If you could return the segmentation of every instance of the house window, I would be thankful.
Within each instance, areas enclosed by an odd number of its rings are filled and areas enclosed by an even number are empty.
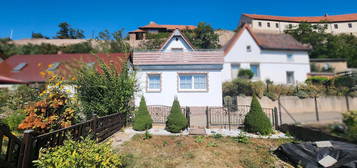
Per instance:
[[[259,27],[262,27],[262,22],[258,22]]]
[[[240,69],[240,65],[238,64],[231,64],[231,73],[232,79],[234,79],[238,77],[239,69]]]
[[[208,87],[208,81],[207,74],[179,74],[179,91],[207,91]]]
[[[174,52],[182,52],[183,50],[183,48],[172,48],[170,49]]]
[[[55,63],[49,65],[48,70],[49,71],[54,71],[59,67],[60,63],[59,62],[55,62]]]
[[[349,23],[348,26],[350,28],[352,28],[352,23]]]
[[[276,28],[279,28],[279,24],[277,23],[275,24]]]
[[[338,29],[338,24],[334,24],[334,28],[337,29]]]
[[[292,24],[289,24],[288,27],[290,30],[292,28]]]
[[[250,65],[250,68],[254,75],[253,74],[253,78],[259,78],[260,74],[260,72],[259,65],[257,64],[253,65]]]
[[[294,76],[294,72],[292,71],[288,71],[286,72],[287,84],[294,84],[295,81]]]
[[[27,64],[28,63],[21,63],[17,65],[13,70],[13,72],[18,72],[22,70]]]
[[[251,46],[249,45],[246,46],[246,51],[249,52],[251,52]]]
[[[136,33],[136,40],[143,40],[143,35],[144,37],[143,33]]]
[[[161,89],[161,75],[159,74],[148,74],[147,83],[147,91],[160,91]]]
[[[293,56],[293,54],[287,54],[287,61],[294,61]]]
[[[270,27],[270,22],[268,22],[267,25],[267,27]]]

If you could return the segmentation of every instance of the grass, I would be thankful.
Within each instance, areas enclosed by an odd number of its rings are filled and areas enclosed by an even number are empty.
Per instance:
[[[249,139],[247,143],[241,143],[230,137],[219,137],[221,138],[198,136],[154,136],[150,139],[145,139],[144,141],[143,135],[136,135],[129,141],[125,143],[116,149],[119,153],[124,155],[129,168],[139,167],[142,168],[180,168],[187,167],[198,168],[203,167],[208,168],[212,167],[227,168],[245,167],[249,168],[272,167],[289,167],[289,165],[281,161],[274,155],[273,155],[271,150],[286,142],[290,142],[292,140],[282,139],[273,140],[271,139]]]

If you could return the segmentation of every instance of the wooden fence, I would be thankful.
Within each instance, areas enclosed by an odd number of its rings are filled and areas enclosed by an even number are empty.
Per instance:
[[[18,139],[10,133],[10,135],[6,135],[4,130],[1,128],[0,133],[9,137],[9,144],[14,144],[8,147],[7,151],[10,151],[10,155],[9,158],[17,158],[17,162],[10,162],[10,160],[4,160],[8,163],[12,165],[11,167],[23,168],[27,168],[32,167],[32,161],[37,159],[41,148],[54,147],[63,144],[64,140],[70,137],[76,140],[80,140],[80,137],[84,137],[90,135],[92,135],[97,142],[101,142],[121,129],[126,123],[126,114],[121,113],[118,113],[98,118],[97,116],[94,116],[93,119],[65,128],[61,129],[48,133],[35,136],[33,130],[26,130],[22,141]],[[19,151],[14,150],[17,144]]]
[[[207,127],[212,126],[221,126],[225,127],[228,126],[231,130],[231,126],[240,127],[242,127],[244,123],[244,119],[246,115],[249,111],[251,106],[247,105],[230,105],[232,106],[218,107],[207,107],[206,111],[207,115]],[[278,124],[278,116],[276,108],[263,108],[263,111],[267,116],[275,128]]]

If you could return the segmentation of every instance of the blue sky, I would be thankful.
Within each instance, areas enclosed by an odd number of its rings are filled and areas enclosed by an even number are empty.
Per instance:
[[[13,39],[31,38],[31,32],[39,32],[47,36],[54,37],[58,29],[57,24],[65,21],[69,23],[75,28],[83,29],[88,39],[93,35],[105,29],[112,31],[124,28],[126,32],[146,24],[150,21],[154,21],[160,24],[185,24],[196,25],[201,21],[211,24],[214,28],[235,29],[242,13],[263,14],[289,16],[319,16],[328,13],[329,15],[351,13],[357,13],[357,0],[342,1],[323,0],[325,1],[312,0],[297,0],[293,1],[285,0],[266,0],[262,1],[256,0],[204,0],[200,1],[188,0],[161,0],[157,1],[141,0],[128,0],[124,1],[118,0],[18,0],[1,0],[0,17],[0,37],[8,37],[13,29]]]

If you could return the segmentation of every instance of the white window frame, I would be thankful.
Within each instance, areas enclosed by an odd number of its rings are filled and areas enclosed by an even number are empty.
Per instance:
[[[208,73],[178,73],[177,77],[178,79],[177,88],[179,93],[180,92],[207,92],[209,87],[208,78]],[[196,86],[194,86],[195,82],[195,80],[194,76],[196,75],[205,75],[206,77],[206,88],[204,89],[197,89],[193,88]],[[181,89],[181,87],[180,82],[181,84],[180,76],[182,75],[191,76],[191,81],[192,81],[191,85],[191,89]]]
[[[252,66],[257,66],[258,67],[257,71],[257,75],[255,77],[253,74],[253,79],[260,79],[260,64],[256,63],[252,63],[251,65],[250,63],[250,69],[253,73],[254,75],[254,72],[252,70]]]
[[[146,91],[149,92],[161,92],[162,84],[162,78],[161,73],[147,73],[146,80]],[[158,75],[160,79],[159,81],[159,85],[160,85],[158,89],[156,88],[150,88],[150,76],[152,75]]]
[[[238,78],[239,70],[241,69],[241,65],[238,63],[232,63],[231,66],[231,75],[232,79]],[[238,67],[238,71],[236,76],[233,75],[233,68],[234,66]]]

